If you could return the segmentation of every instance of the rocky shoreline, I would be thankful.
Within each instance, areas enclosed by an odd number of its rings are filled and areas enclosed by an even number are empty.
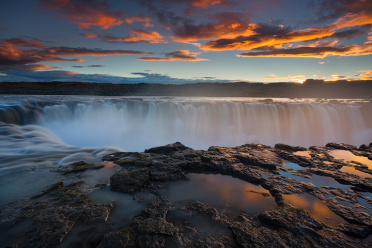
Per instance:
[[[97,165],[80,162],[58,168],[57,172],[67,176],[69,180],[53,184],[42,192],[29,198],[9,203],[0,210],[0,231],[8,236],[3,238],[6,247],[183,247],[372,247],[372,167],[359,161],[372,160],[372,144],[358,147],[344,144],[331,143],[323,147],[302,148],[279,144],[273,147],[256,144],[249,144],[237,147],[210,147],[207,151],[190,149],[179,142],[169,145],[148,149],[141,153],[135,152],[122,152],[106,155],[102,159],[106,163]],[[190,175],[225,175],[262,188],[260,192],[253,190],[247,193],[256,194],[258,199],[265,198],[272,198],[275,205],[272,209],[259,211],[253,214],[237,206],[225,206],[223,210],[201,200],[190,199],[184,200],[172,200],[169,192],[175,183],[191,181]],[[125,211],[126,207],[113,200],[98,204],[89,193],[105,189],[127,196],[133,202],[142,206],[127,222],[119,222],[112,217],[114,212]],[[108,167],[113,169],[112,175],[90,189],[84,186],[85,182],[80,180],[83,173],[98,173]],[[315,215],[313,210],[296,204],[305,198],[315,202],[317,207],[327,214],[322,217]],[[346,153],[356,159],[341,159],[334,155],[337,151]]]

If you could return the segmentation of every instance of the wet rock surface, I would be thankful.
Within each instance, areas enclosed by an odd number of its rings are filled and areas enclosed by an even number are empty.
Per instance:
[[[134,214],[129,223],[113,223],[114,212],[120,210],[115,200],[100,204],[95,203],[88,197],[86,183],[77,180],[86,170],[86,163],[71,165],[69,171],[59,171],[69,177],[69,183],[61,182],[52,185],[35,196],[7,204],[0,212],[0,232],[8,235],[0,240],[8,247],[67,247],[73,245],[81,247],[275,247],[372,247],[372,170],[366,165],[357,161],[350,161],[333,157],[331,152],[335,150],[349,151],[356,156],[372,158],[372,145],[358,147],[342,144],[331,143],[324,147],[294,147],[278,143],[275,147],[253,144],[249,144],[237,147],[211,147],[206,151],[197,151],[178,143],[149,149],[142,153],[120,152],[104,156],[103,160],[119,165],[120,169],[103,183],[90,190],[96,190],[110,185],[111,190],[124,195],[131,195],[133,200],[146,206]],[[272,197],[277,205],[269,210],[261,210],[254,214],[250,214],[245,210],[230,203],[223,208],[217,208],[200,200],[195,199],[175,201],[169,198],[169,191],[174,183],[190,180],[189,173],[206,173],[227,175],[244,181],[248,184],[262,187],[264,191],[256,192],[247,188],[247,192],[257,194],[257,200],[261,197]],[[362,176],[340,171],[347,166],[371,176]],[[90,167],[87,170],[96,169],[93,173],[100,173],[100,168]],[[70,242],[74,238],[79,241]]]
[[[140,168],[142,169],[138,169],[127,172],[118,172],[112,176],[111,175],[110,182],[110,188],[111,190],[120,192],[125,193],[133,193],[137,191],[142,189],[149,180],[150,178],[149,173],[149,169],[147,168]]]
[[[88,170],[95,170],[100,169],[104,167],[104,165],[100,164],[89,164],[83,161],[78,161],[80,162],[76,162],[63,167],[59,169],[60,172],[64,174],[74,173],[81,172]]]

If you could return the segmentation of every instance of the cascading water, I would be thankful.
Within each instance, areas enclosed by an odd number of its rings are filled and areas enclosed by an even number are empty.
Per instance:
[[[148,148],[178,141],[194,149],[206,149],[210,146],[236,146],[248,143],[260,143],[272,146],[277,143],[302,146],[323,145],[329,142],[342,142],[355,145],[372,142],[372,106],[369,102],[359,101],[321,102],[299,99],[281,99],[269,100],[245,98],[174,98],[156,97],[134,98],[78,96],[34,96],[30,97],[10,96],[3,96],[0,101],[0,198],[14,196],[8,192],[13,190],[21,196],[40,191],[51,180],[47,180],[32,191],[35,180],[41,180],[46,177],[43,172],[47,169],[81,160],[94,161],[104,154],[116,151],[142,151]],[[22,182],[18,187],[16,182]],[[59,176],[55,175],[57,181]]]
[[[371,141],[372,137],[362,134],[369,131],[358,106],[346,105],[311,103],[289,103],[283,102],[277,103],[210,101],[201,102],[128,100],[115,102],[109,101],[94,103],[80,103],[69,105],[64,104],[44,107],[38,123],[50,130],[68,144],[80,146],[115,146],[128,151],[142,151],[147,148],[179,141],[195,149],[206,149],[211,145],[226,146],[235,146],[247,143],[260,143],[268,145],[273,145],[280,142],[292,145],[310,146],[315,145],[324,145],[328,142],[343,142],[358,145]]]
[[[372,141],[372,127],[367,125],[371,122],[371,117],[361,111],[360,104],[320,103],[313,101],[283,101],[268,102],[249,99],[207,99],[178,98],[170,99],[149,98],[141,99],[128,99],[110,98],[93,101],[78,97],[78,101],[61,101],[39,107],[37,111],[27,106],[27,114],[34,119],[24,123],[32,122],[49,130],[69,145],[88,147],[114,146],[127,151],[141,151],[150,147],[179,141],[195,149],[206,149],[211,145],[224,146],[235,146],[247,143],[260,143],[268,145],[273,145],[280,142],[292,145],[308,146],[317,145],[324,145],[328,142],[341,142],[358,145]],[[12,119],[17,119],[13,113]],[[17,106],[19,113],[21,108]]]

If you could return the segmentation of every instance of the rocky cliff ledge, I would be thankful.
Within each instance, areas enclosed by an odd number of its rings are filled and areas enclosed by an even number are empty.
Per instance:
[[[372,158],[372,145],[358,147],[342,144],[331,143],[324,147],[316,147],[304,148],[278,144],[274,147],[252,144],[235,147],[211,147],[206,151],[193,150],[179,143],[168,145],[149,149],[142,153],[132,152],[115,153],[105,156],[103,160],[115,165],[115,172],[102,183],[90,189],[84,186],[85,182],[77,180],[85,173],[95,173],[100,176],[101,166],[89,165],[79,162],[58,170],[69,179],[53,185],[39,194],[27,199],[7,204],[1,211],[0,231],[8,235],[9,247],[144,247],[372,247],[372,167],[369,163]],[[253,214],[238,206],[227,205],[222,209],[201,199],[173,200],[168,192],[177,183],[190,181],[190,174],[218,174],[241,180],[246,184],[262,187],[262,191],[247,190],[247,194],[256,194],[258,200],[262,198],[272,198],[275,205],[271,209],[259,210]],[[127,222],[121,222],[117,220],[118,213],[127,211],[129,207],[116,201],[99,203],[91,199],[91,193],[109,188],[119,195],[125,195],[136,204],[141,205]],[[185,193],[181,190],[177,193],[181,195]]]

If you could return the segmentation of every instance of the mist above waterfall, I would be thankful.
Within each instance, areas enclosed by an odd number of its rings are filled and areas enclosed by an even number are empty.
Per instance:
[[[99,98],[94,101],[89,97],[73,97],[69,100],[60,100],[38,107],[37,114],[32,114],[34,123],[47,129],[67,144],[82,147],[95,147],[112,146],[128,151],[142,151],[147,148],[179,141],[195,149],[206,149],[211,145],[224,146],[235,146],[247,143],[260,143],[268,145],[283,143],[308,147],[314,145],[324,145],[329,142],[342,142],[357,145],[368,143],[372,140],[370,105],[361,109],[363,104],[350,102],[317,102],[313,100],[293,100],[285,99],[267,100],[247,98],[165,98],[159,97],[137,98]]]

